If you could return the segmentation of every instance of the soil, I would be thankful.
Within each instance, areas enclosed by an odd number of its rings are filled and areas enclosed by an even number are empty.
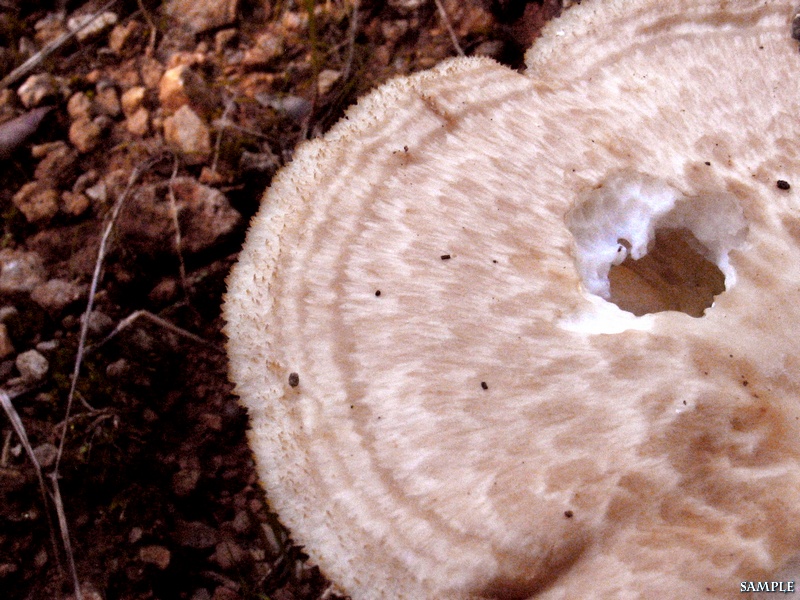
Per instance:
[[[325,132],[361,94],[391,77],[427,68],[458,52],[433,0],[284,0],[194,1],[235,7],[233,18],[208,30],[156,0],[118,0],[109,7],[117,22],[81,40],[69,39],[40,64],[0,89],[0,376],[44,475],[44,495],[34,466],[6,410],[0,418],[0,588],[7,600],[76,597],[68,559],[73,558],[83,598],[229,600],[253,598],[279,600],[341,597],[280,525],[259,485],[246,439],[247,419],[228,382],[220,309],[227,275],[263,192],[277,168],[290,161],[296,144]],[[443,0],[448,20],[465,54],[486,54],[516,68],[541,25],[560,11],[561,1]],[[105,2],[2,0],[0,4],[0,76],[5,76],[64,32],[69,17],[97,11]],[[86,308],[90,308],[86,346],[69,413],[67,409]],[[197,152],[169,137],[168,127],[179,127],[200,144]],[[3,284],[26,259],[32,285]],[[177,90],[165,89],[164,72],[186,66]],[[32,76],[45,74],[41,97],[35,99],[23,86]],[[60,511],[69,527],[69,551],[57,525]],[[178,122],[177,113],[186,105],[197,119]],[[57,474],[61,511],[57,510],[51,475]],[[27,120],[21,129],[10,124],[21,115]],[[111,234],[101,250],[105,229]]]

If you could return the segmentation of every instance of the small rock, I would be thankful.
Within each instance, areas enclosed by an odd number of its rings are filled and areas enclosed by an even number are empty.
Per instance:
[[[128,47],[132,46],[142,30],[142,26],[140,22],[135,20],[131,20],[124,24],[117,24],[112,30],[109,36],[108,46],[115,53],[119,54]]]
[[[59,84],[55,77],[46,73],[31,76],[21,85],[17,92],[21,102],[27,108],[31,108],[39,106],[46,100],[56,98],[59,94]]]
[[[106,375],[113,379],[121,379],[127,374],[129,369],[129,363],[125,358],[121,358],[109,364],[106,368]]]
[[[139,136],[146,136],[150,130],[150,113],[146,108],[142,107],[126,118],[126,128],[131,134]]]
[[[241,215],[232,207],[224,194],[218,190],[201,184],[189,177],[179,177],[171,181],[142,187],[121,213],[117,223],[120,232],[133,250],[153,256],[167,252],[175,254],[175,233],[169,194],[170,186],[174,195],[181,234],[181,249],[183,253],[194,254],[213,246],[234,231],[241,221]]]
[[[54,465],[58,454],[58,449],[53,443],[44,443],[33,449],[33,453],[42,469],[48,469]]]
[[[148,299],[155,304],[163,306],[175,300],[178,292],[178,283],[176,279],[170,277],[163,279],[152,289],[148,295]]]
[[[296,122],[300,123],[311,113],[312,107],[311,103],[306,99],[291,95],[283,96],[279,96],[264,94],[258,94],[255,99],[263,106],[267,106],[287,116]]]
[[[280,165],[277,156],[270,151],[266,152],[255,153],[243,151],[240,157],[239,166],[243,173],[248,174],[258,174],[271,176],[275,173]]]
[[[45,281],[46,273],[43,262],[38,253],[9,249],[0,249],[0,293],[10,293],[29,292]]]
[[[388,0],[388,4],[393,8],[398,11],[405,14],[410,13],[417,10],[421,7],[425,0]]]
[[[36,344],[36,350],[42,353],[47,353],[52,352],[57,349],[60,345],[59,340],[55,339],[50,340],[42,341]]]
[[[98,181],[99,177],[99,173],[94,169],[90,169],[78,177],[73,185],[72,190],[73,193],[83,193]]]
[[[4,323],[0,323],[0,359],[3,359],[14,354],[15,350],[13,344],[9,335],[7,327]]]
[[[380,27],[381,33],[386,40],[393,43],[396,42],[404,35],[408,32],[410,25],[409,21],[406,19],[398,19],[400,20],[385,21],[381,23]]]
[[[43,547],[35,556],[33,561],[34,565],[37,569],[42,567],[46,565],[49,559],[47,551]]]
[[[140,527],[133,527],[129,533],[128,540],[130,544],[136,544],[142,539],[143,535],[143,529]]]
[[[341,71],[329,69],[324,69],[319,74],[317,80],[317,89],[319,95],[324,95],[332,88],[334,84],[341,76]]]
[[[47,142],[40,144],[31,145],[31,156],[35,159],[41,160],[50,153],[63,147],[68,147],[65,141],[60,140],[52,142]]]
[[[113,117],[119,116],[121,109],[120,99],[113,85],[108,84],[106,85],[98,85],[97,93],[94,100],[95,108],[101,113]]]
[[[213,431],[218,432],[222,431],[222,418],[220,415],[211,413],[202,413],[199,419],[200,423],[205,427],[203,428]]]
[[[5,323],[11,319],[17,318],[19,315],[19,311],[15,306],[11,305],[7,305],[0,307],[0,322]]]
[[[174,115],[164,120],[164,133],[165,141],[177,151],[182,154],[188,164],[198,164],[206,160],[211,152],[211,141],[209,129],[198,115],[188,106],[184,105],[176,111]]]
[[[200,469],[190,468],[182,469],[175,473],[172,478],[172,485],[174,493],[179,497],[185,497],[192,493],[198,485],[201,474]]]
[[[51,12],[34,24],[34,28],[35,32],[34,37],[39,44],[45,45],[55,40],[67,32],[64,24],[65,14],[64,10],[63,11]]]
[[[67,104],[67,112],[73,120],[84,119],[88,120],[92,118],[92,102],[86,93],[82,92],[77,92],[71,96]]]
[[[211,29],[219,28],[233,24],[236,19],[238,7],[238,0],[217,0],[213,2],[199,2],[195,0],[168,0],[162,8],[167,14],[195,33],[199,33]]]
[[[7,494],[19,492],[25,488],[27,479],[24,474],[14,467],[6,466],[0,466],[0,487],[6,495]],[[13,454],[14,447],[10,448],[10,450]]]
[[[176,525],[174,540],[181,546],[200,550],[210,548],[217,544],[217,531],[212,527],[204,523],[198,521],[192,522],[178,521]]]
[[[49,150],[36,167],[34,174],[35,179],[44,181],[47,180],[52,182],[59,187],[71,184],[78,171],[78,153],[64,142],[60,141],[49,145]]]
[[[227,181],[226,177],[221,173],[219,171],[213,170],[207,166],[203,166],[200,174],[198,178],[199,182],[205,185],[218,186]]]
[[[18,355],[15,361],[15,364],[24,382],[34,383],[43,380],[49,369],[49,361],[41,354],[35,350],[29,350]]]
[[[124,92],[121,98],[121,106],[123,113],[127,116],[132,115],[142,107],[146,94],[147,88],[143,86],[134,86]]]
[[[98,122],[85,119],[79,119],[72,123],[69,130],[69,138],[71,143],[77,148],[80,153],[88,153],[97,147],[101,139],[102,133],[102,128]]]
[[[14,367],[14,360],[6,360],[1,362],[0,363],[0,379],[5,380],[11,377],[13,373]],[[2,488],[2,482],[0,482],[0,488]]]
[[[233,541],[224,541],[217,544],[215,549],[214,558],[215,562],[224,570],[229,570],[249,557],[246,551]]]
[[[53,187],[51,182],[43,181],[34,181],[25,184],[14,196],[12,200],[14,204],[23,214],[28,222],[33,223],[43,221],[48,221],[57,214],[59,194]]]
[[[114,323],[113,319],[104,313],[98,310],[94,310],[89,315],[87,332],[90,336],[97,337],[108,334],[114,327]],[[81,315],[81,323],[85,319],[85,315]]]
[[[472,53],[475,56],[485,56],[499,60],[505,51],[505,45],[503,41],[499,40],[489,40],[483,42],[476,47]]]
[[[201,76],[187,65],[181,65],[168,70],[164,73],[159,83],[159,102],[165,114],[172,114],[184,105],[189,105],[202,112],[210,112],[217,104],[217,99]]]
[[[76,36],[79,41],[84,41],[101,33],[116,24],[118,20],[118,16],[114,13],[109,11],[105,11],[95,17],[91,14],[78,15],[70,18],[67,22],[67,26],[71,32],[77,32]]]
[[[161,78],[164,72],[164,67],[159,61],[154,58],[145,56],[140,62],[141,82],[149,89],[157,89]]]
[[[32,290],[31,295],[31,299],[51,314],[59,314],[68,306],[79,300],[82,296],[86,288],[82,285],[61,279],[51,279]]]
[[[108,200],[108,187],[104,181],[99,181],[94,185],[86,189],[84,193],[91,201],[100,206],[104,205]]]
[[[285,50],[284,46],[283,37],[274,32],[267,32],[261,34],[257,37],[253,46],[246,51],[242,61],[243,66],[250,68],[267,66],[274,61],[283,55]]]
[[[166,547],[158,545],[152,545],[140,548],[139,557],[142,562],[155,565],[159,570],[165,570],[169,565],[171,557],[171,553]]]
[[[234,28],[224,29],[217,32],[214,37],[214,43],[215,53],[220,54],[234,41],[238,34],[238,30]]]
[[[246,533],[251,527],[252,521],[246,511],[240,510],[236,514],[232,522],[232,526],[235,531],[240,534]]]
[[[212,600],[241,600],[241,596],[234,590],[226,586],[220,586],[215,589]]]
[[[0,563],[0,580],[14,573],[18,570],[18,566],[13,563]]]
[[[62,204],[61,208],[63,212],[72,216],[79,216],[85,212],[89,208],[90,204],[88,197],[81,193],[75,193],[67,191],[61,194],[61,198]]]
[[[28,37],[23,35],[19,40],[19,45],[18,52],[20,57],[30,58],[38,52],[38,47],[36,43]]]
[[[103,600],[103,597],[96,587],[90,583],[83,583],[80,585],[81,595],[84,600]],[[64,600],[76,600],[76,596],[73,594],[71,594],[66,596]]]

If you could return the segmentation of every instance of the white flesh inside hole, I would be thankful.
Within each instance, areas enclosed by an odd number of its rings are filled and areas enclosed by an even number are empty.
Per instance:
[[[631,329],[648,329],[654,312],[679,311],[700,318],[713,304],[713,297],[735,286],[736,274],[729,261],[729,252],[743,243],[748,230],[737,198],[727,193],[706,193],[696,196],[686,196],[664,182],[640,173],[624,172],[610,177],[578,203],[566,216],[566,224],[575,239],[577,265],[591,308],[583,314],[570,317],[560,324],[567,329],[589,333],[615,333]]]

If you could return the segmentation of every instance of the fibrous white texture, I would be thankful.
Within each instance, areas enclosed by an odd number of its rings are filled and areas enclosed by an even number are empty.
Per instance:
[[[225,309],[232,377],[251,417],[253,446],[271,503],[314,561],[353,599],[691,598],[739,596],[739,582],[776,574],[800,549],[800,334],[800,208],[795,191],[800,183],[800,56],[789,35],[790,5],[772,0],[646,2],[646,0],[585,2],[551,24],[527,56],[528,70],[521,75],[485,59],[452,60],[426,73],[388,83],[363,99],[323,138],[300,147],[292,164],[275,178],[231,278]],[[566,221],[603,186],[620,190],[615,209],[638,254],[658,223],[690,229],[726,275],[727,289],[699,319],[672,310],[634,318],[599,297],[581,274],[579,245]],[[778,178],[798,184],[786,191],[775,186]],[[572,221],[592,239],[591,223]],[[624,206],[648,213],[633,219]]]

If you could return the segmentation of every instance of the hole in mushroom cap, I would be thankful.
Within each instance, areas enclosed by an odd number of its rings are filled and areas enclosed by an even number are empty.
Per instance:
[[[577,266],[592,309],[561,323],[567,329],[595,333],[614,333],[630,329],[646,329],[650,322],[647,315],[664,311],[679,311],[699,318],[713,305],[714,297],[735,285],[736,273],[729,261],[729,252],[743,243],[747,233],[747,226],[738,200],[729,193],[706,193],[696,196],[685,196],[664,182],[640,173],[627,171],[613,175],[586,195],[566,216],[566,223],[575,240]]]
[[[724,275],[717,265],[705,258],[706,251],[689,229],[656,229],[654,242],[645,256],[636,261],[629,255],[622,264],[612,266],[609,272],[610,294],[609,300],[620,308],[637,316],[669,310],[683,312],[693,317],[702,317],[706,308],[711,308],[715,296],[725,291]]]

